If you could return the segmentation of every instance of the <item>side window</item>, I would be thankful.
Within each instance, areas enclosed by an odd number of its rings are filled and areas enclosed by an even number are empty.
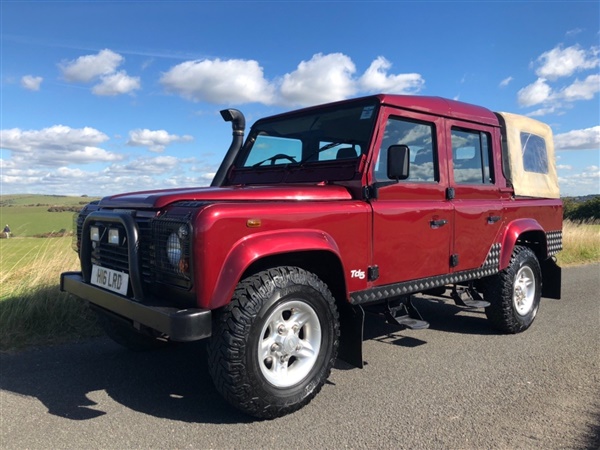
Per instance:
[[[387,150],[392,145],[407,145],[410,150],[410,175],[408,179],[401,182],[434,182],[438,181],[436,162],[438,160],[434,156],[434,150],[437,151],[435,145],[433,124],[405,119],[394,118],[390,117],[387,122],[379,154],[374,173],[376,181],[389,181],[387,174]]]
[[[530,133],[522,132],[520,134],[523,159],[523,166],[525,171],[546,174],[548,173],[548,160],[545,140],[538,136]]]
[[[457,184],[494,184],[493,171],[490,164],[490,139],[489,134],[484,132],[467,130],[456,128],[452,128],[451,132],[453,165],[454,179]]]

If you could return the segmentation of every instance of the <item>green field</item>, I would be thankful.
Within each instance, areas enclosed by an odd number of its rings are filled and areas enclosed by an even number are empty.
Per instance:
[[[49,212],[48,209],[53,206],[67,206],[82,207],[96,198],[82,197],[54,196],[39,195],[5,195],[0,197],[0,231],[7,223],[10,227],[13,237],[24,237],[64,230],[68,232],[72,231],[73,225],[73,212]]]

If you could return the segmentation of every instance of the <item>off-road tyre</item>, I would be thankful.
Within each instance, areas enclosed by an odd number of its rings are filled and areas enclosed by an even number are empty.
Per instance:
[[[168,344],[167,339],[153,335],[149,332],[145,333],[138,331],[124,320],[117,319],[101,312],[96,312],[97,321],[108,337],[118,344],[132,351],[141,352],[162,348]]]
[[[486,315],[494,328],[504,333],[516,334],[529,328],[536,317],[539,307],[541,295],[541,271],[539,262],[531,249],[523,246],[515,246],[509,266],[497,274],[486,279],[482,286],[485,300],[491,303],[485,310]]]
[[[249,415],[264,419],[272,419],[294,412],[309,403],[320,390],[329,376],[337,355],[339,340],[339,318],[334,298],[325,284],[314,274],[296,267],[277,267],[253,275],[241,281],[235,291],[231,302],[216,313],[213,322],[213,333],[208,346],[209,370],[216,388],[230,404]]]

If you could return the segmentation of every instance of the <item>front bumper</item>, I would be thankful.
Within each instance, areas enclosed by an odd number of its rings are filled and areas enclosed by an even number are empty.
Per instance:
[[[182,309],[171,307],[145,305],[101,288],[85,283],[81,272],[66,272],[61,274],[60,291],[68,292],[112,313],[132,321],[134,326],[140,324],[165,334],[173,341],[192,341],[210,337],[212,330],[212,315],[210,310],[198,309]]]

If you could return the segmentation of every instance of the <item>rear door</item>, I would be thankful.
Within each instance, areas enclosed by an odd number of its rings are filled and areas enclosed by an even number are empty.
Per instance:
[[[425,278],[449,272],[449,258],[452,233],[452,203],[446,200],[446,190],[448,186],[447,167],[444,154],[439,154],[438,143],[443,141],[443,122],[441,118],[421,113],[402,111],[387,108],[382,111],[379,126],[379,137],[375,144],[378,154],[371,173],[371,182],[379,186],[376,199],[372,201],[373,215],[373,245],[372,264],[379,267],[379,278],[373,283],[377,286]],[[410,150],[410,178],[397,182],[387,179],[387,148],[397,144],[407,145]],[[387,182],[392,184],[380,185]]]
[[[454,271],[462,271],[481,267],[496,240],[499,231],[504,219],[501,203],[501,193],[496,181],[496,174],[500,167],[500,160],[493,155],[500,155],[499,151],[493,152],[492,144],[499,141],[497,137],[498,130],[493,127],[454,120],[446,120],[446,133],[451,187],[454,189],[454,234],[451,259]]]

